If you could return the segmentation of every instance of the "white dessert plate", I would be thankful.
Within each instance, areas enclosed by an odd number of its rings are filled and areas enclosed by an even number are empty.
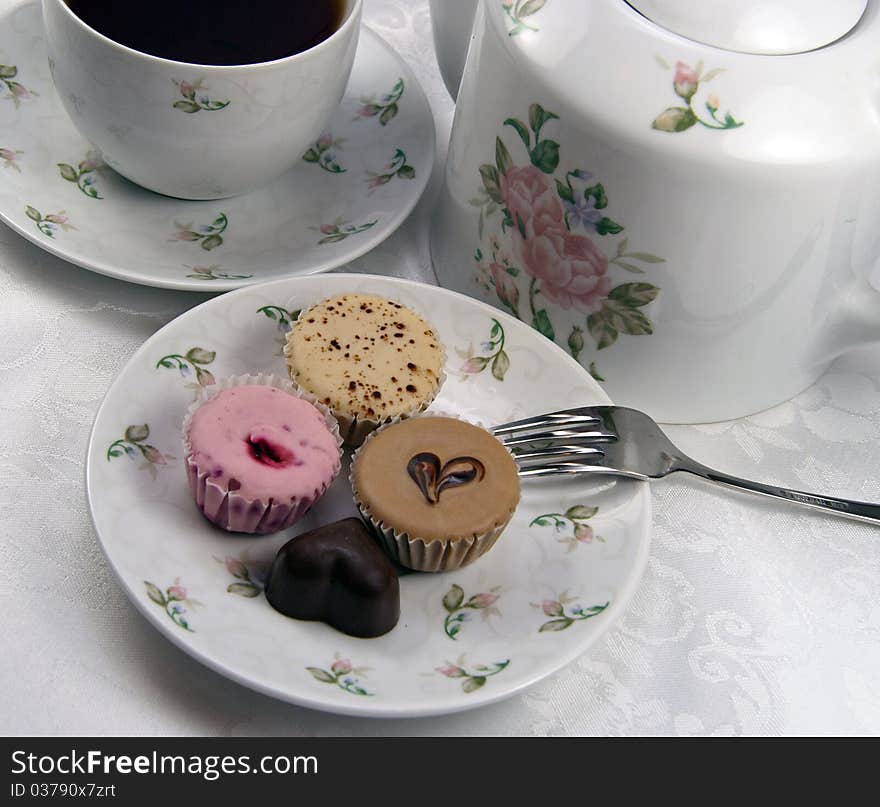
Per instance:
[[[327,271],[353,260],[386,239],[403,221],[419,200],[430,176],[435,154],[434,121],[427,101],[411,70],[388,44],[365,26],[362,30],[352,76],[344,98],[324,133],[296,167],[267,187],[232,199],[193,202],[165,197],[140,188],[109,169],[72,124],[57,95],[50,76],[39,3],[30,1],[0,15],[0,218],[16,232],[59,257],[93,271],[132,282],[175,289],[220,291],[281,277]],[[169,85],[169,104],[180,89]],[[212,115],[221,113],[202,108],[194,114]]]
[[[487,425],[563,407],[609,402],[599,386],[578,363],[535,330],[485,304],[447,290],[403,280],[349,274],[279,280],[217,297],[187,312],[152,336],[121,371],[99,410],[90,439],[87,461],[87,493],[95,528],[106,556],[133,604],[172,642],[216,671],[260,692],[310,708],[367,716],[414,716],[453,712],[493,702],[523,690],[581,655],[622,612],[645,567],[649,549],[650,501],[647,484],[630,480],[578,481],[543,480],[525,483],[516,516],[490,552],[469,566],[450,573],[401,575],[401,621],[388,635],[374,639],[354,639],[322,623],[292,620],[271,609],[262,592],[265,573],[280,546],[298,533],[356,513],[349,486],[347,457],[339,477],[303,520],[286,532],[260,537],[229,534],[208,524],[191,500],[182,462],[181,422],[198,386],[232,374],[286,371],[281,346],[293,313],[333,293],[366,292],[389,296],[421,313],[435,326],[447,353],[447,379],[429,411],[445,411]]]

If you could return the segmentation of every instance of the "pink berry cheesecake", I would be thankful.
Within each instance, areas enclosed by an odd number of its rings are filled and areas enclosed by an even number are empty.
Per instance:
[[[232,382],[224,388],[209,391],[205,400],[191,408],[185,424],[185,459],[191,491],[200,510],[209,521],[229,531],[265,534],[287,528],[304,515],[331,483],[340,470],[340,440],[335,422],[330,413],[289,390],[258,377],[259,383]]]

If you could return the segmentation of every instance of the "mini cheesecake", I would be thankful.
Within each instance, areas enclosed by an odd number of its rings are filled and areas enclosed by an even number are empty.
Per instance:
[[[492,547],[514,514],[520,495],[518,468],[512,456],[499,440],[486,430],[455,418],[440,416],[420,416],[384,426],[372,434],[355,454],[351,471],[352,488],[359,510],[381,536],[389,553],[404,567],[425,571],[453,570],[474,561]]]
[[[426,409],[436,395],[441,383],[444,352],[434,331],[423,318],[402,304],[379,296],[350,293],[324,300],[301,313],[289,334],[285,348],[290,376],[295,383],[329,408],[337,418],[344,441],[353,446],[359,445],[370,431],[394,418],[411,416]]]

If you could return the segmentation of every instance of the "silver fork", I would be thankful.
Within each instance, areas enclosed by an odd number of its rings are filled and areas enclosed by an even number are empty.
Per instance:
[[[614,406],[594,406],[560,411],[496,426],[492,431],[511,449],[520,467],[520,476],[525,478],[564,475],[616,475],[642,480],[660,478],[677,471],[685,471],[710,481],[740,490],[797,503],[818,510],[880,525],[880,505],[809,493],[755,482],[716,471],[688,457],[675,446],[649,416],[637,410]]]

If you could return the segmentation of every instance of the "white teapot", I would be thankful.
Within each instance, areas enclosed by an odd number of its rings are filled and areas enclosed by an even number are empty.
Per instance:
[[[458,98],[444,182],[431,234],[432,259],[441,284],[487,300],[537,328],[587,366],[618,404],[636,406],[667,422],[700,422],[744,416],[786,400],[813,383],[836,356],[858,344],[880,339],[880,6],[878,0],[431,0],[438,56],[447,85]]]

